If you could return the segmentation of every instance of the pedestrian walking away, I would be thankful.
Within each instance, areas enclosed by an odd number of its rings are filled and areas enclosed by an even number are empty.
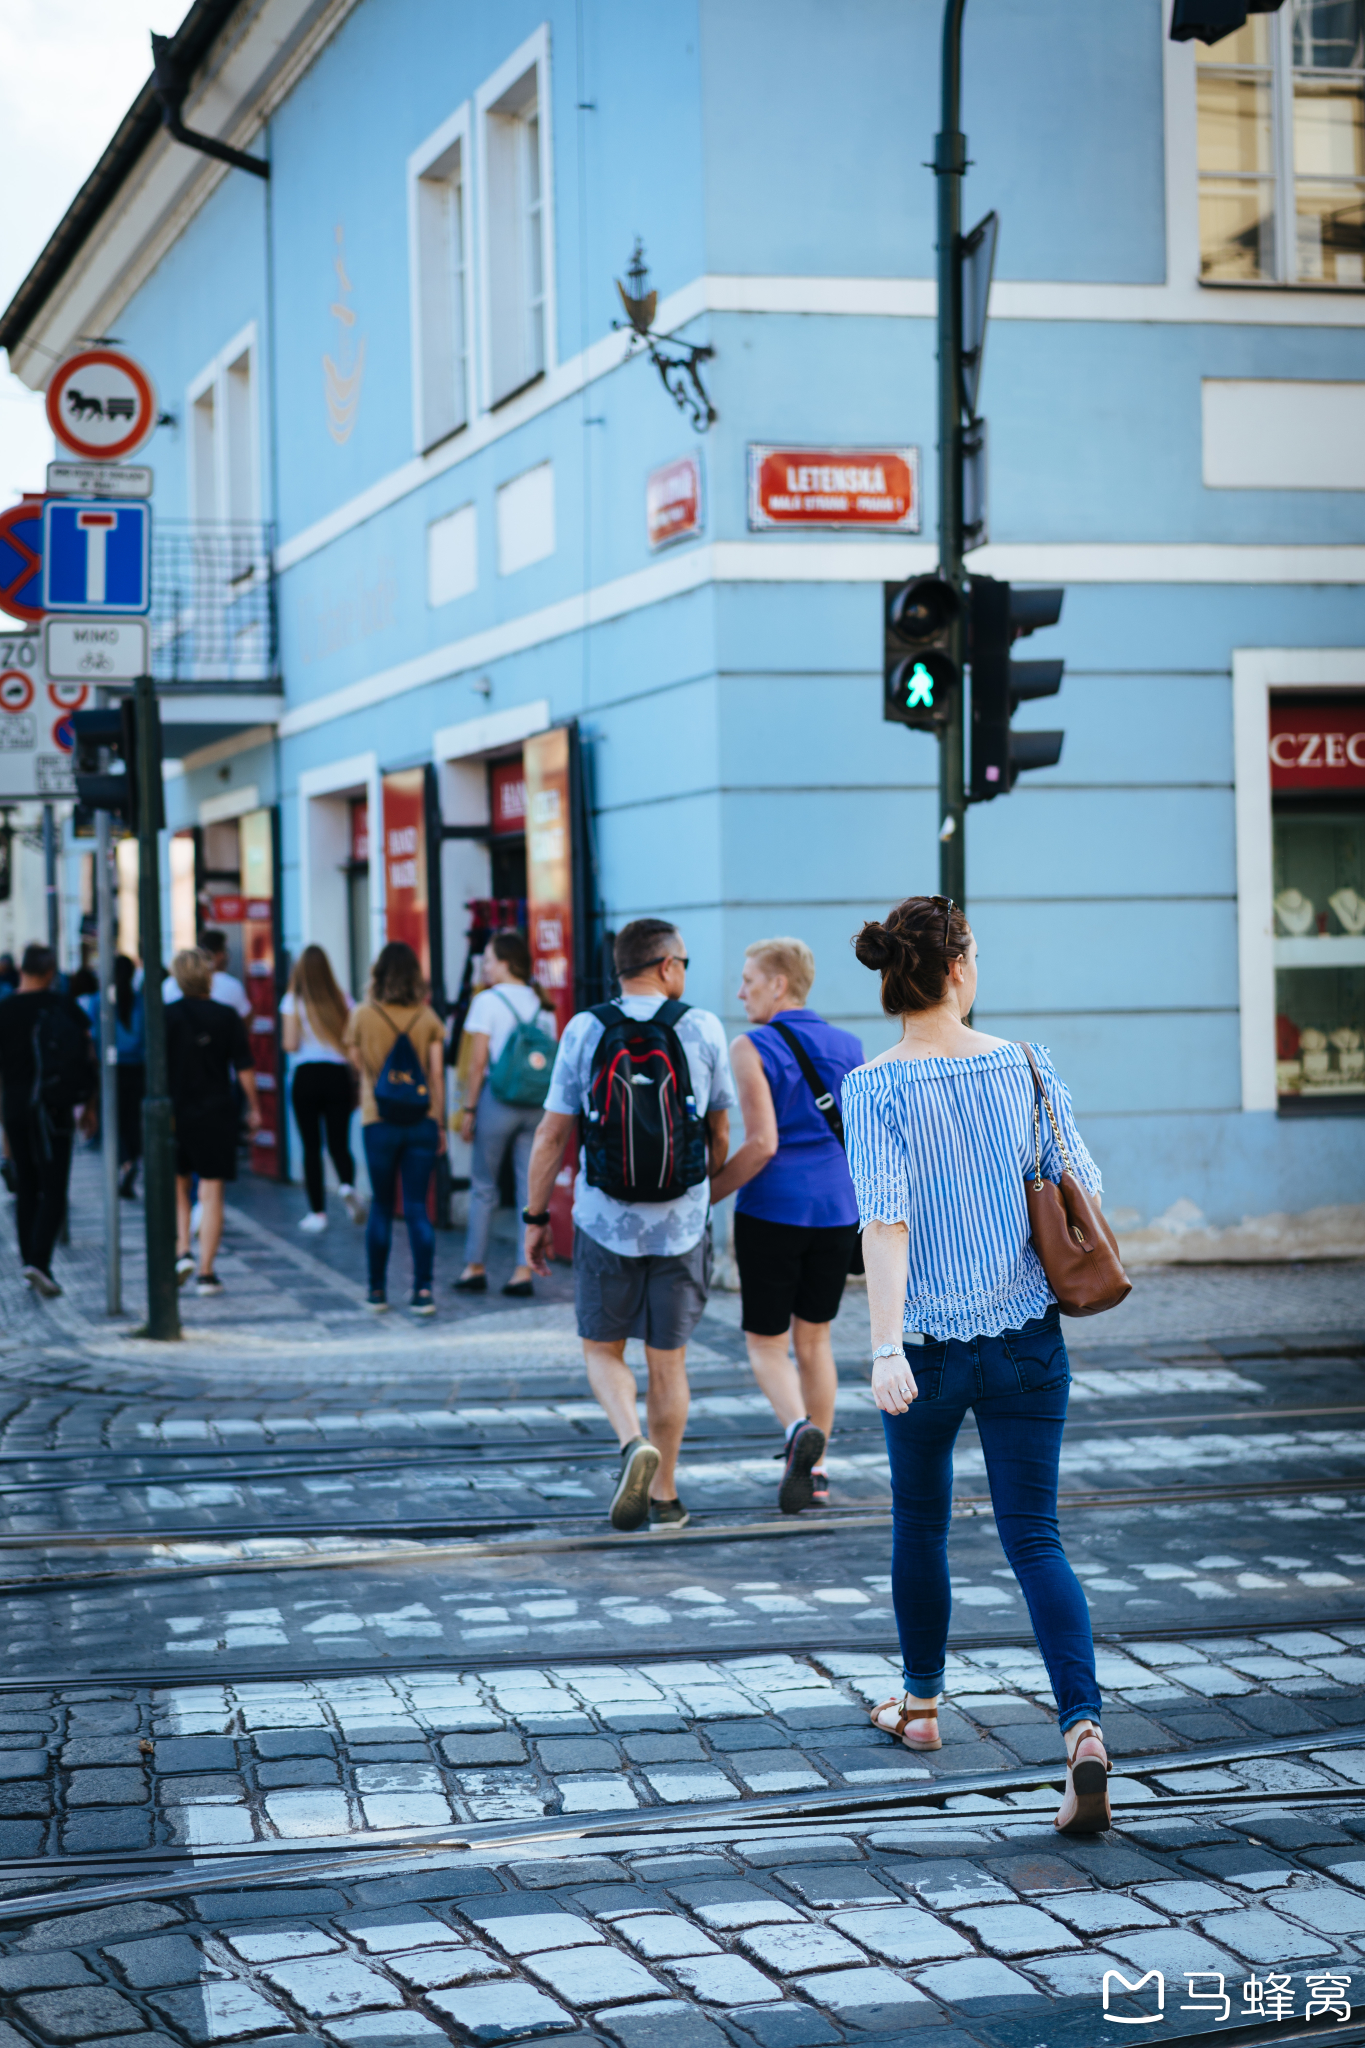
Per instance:
[[[248,1129],[255,1131],[260,1123],[253,1055],[245,1024],[234,1008],[211,998],[213,971],[211,957],[195,948],[176,953],[171,968],[181,998],[165,1012],[167,1060],[176,1142],[177,1275],[183,1287],[196,1271],[191,1249],[192,1206],[200,1207],[196,1293],[210,1298],[224,1292],[215,1264],[223,1229],[225,1185],[236,1179],[238,1125],[234,1082],[246,1096]],[[192,1182],[198,1178],[198,1204],[192,1203]]]
[[[1094,1833],[1110,1825],[1107,1772],[1088,1603],[1062,1548],[1057,1518],[1058,1465],[1071,1375],[1056,1302],[1030,1238],[1024,1179],[1035,1178],[1036,1091],[1026,1050],[968,1026],[977,991],[977,947],[964,915],[945,897],[911,897],[857,934],[856,957],[881,976],[881,1007],[901,1024],[900,1042],[848,1076],[841,1093],[848,1152],[863,1231],[873,1355],[872,1392],[884,1419],[893,1501],[892,1592],[904,1664],[904,1691],[873,1710],[872,1721],[913,1749],[936,1749],[951,1601],[947,1546],[952,1503],[953,1446],[968,1408],[974,1412],[1001,1546],[1022,1590],[1056,1700],[1068,1763],[1067,1790],[1055,1824],[1064,1833]],[[1069,1096],[1044,1046],[1030,1049],[1053,1109],[1040,1134],[1042,1173],[1058,1183],[1068,1163],[1081,1186],[1097,1196],[1101,1178],[1076,1129]],[[906,1331],[924,1335],[911,1366]]]
[[[551,1242],[549,1199],[570,1136],[581,1118],[583,1139],[574,1199],[574,1272],[576,1317],[591,1389],[617,1431],[623,1461],[609,1516],[615,1528],[682,1527],[689,1515],[677,1494],[676,1463],[687,1418],[686,1346],[706,1305],[710,1276],[709,1176],[728,1154],[729,1112],[736,1100],[722,1025],[715,1015],[682,1002],[689,962],[681,934],[664,919],[646,918],[627,923],[613,943],[620,998],[576,1015],[566,1027],[530,1160],[526,1256],[533,1273],[548,1274]],[[648,1375],[647,1435],[640,1432],[635,1380],[623,1353],[629,1337],[643,1338]]]
[[[302,950],[291,972],[288,991],[280,1002],[283,1045],[293,1062],[291,1097],[303,1153],[304,1175],[309,1208],[298,1227],[312,1234],[327,1229],[323,1160],[323,1132],[338,1180],[341,1199],[353,1224],[365,1221],[365,1206],[355,1190],[355,1164],[349,1141],[351,1119],[356,1105],[354,1074],[345,1046],[346,1027],[353,1004],[336,982],[327,953],[312,943]]]
[[[208,929],[202,933],[198,950],[202,951],[208,960],[211,978],[210,999],[232,1008],[244,1021],[250,1019],[252,1012],[250,1000],[241,981],[227,970],[228,947],[226,934],[222,930]],[[183,991],[175,975],[173,962],[171,972],[163,980],[163,1004],[171,1005],[182,999]]]
[[[533,1295],[532,1271],[526,1261],[524,1211],[527,1207],[530,1152],[554,1065],[554,1013],[532,979],[530,954],[523,935],[516,930],[497,933],[489,943],[484,965],[486,985],[471,1001],[463,1028],[471,1043],[461,1134],[472,1145],[471,1186],[464,1269],[453,1285],[461,1293],[487,1292],[486,1255],[499,1183],[509,1149],[512,1153],[518,1223],[516,1265],[501,1293],[517,1299]]]
[[[712,1180],[713,1203],[735,1192],[734,1244],[741,1285],[742,1323],[751,1369],[786,1432],[778,1506],[786,1514],[829,1503],[825,1458],[834,1422],[837,1376],[830,1335],[857,1243],[857,1205],[843,1144],[838,1098],[845,1076],[865,1058],[857,1037],[829,1024],[806,1004],[815,976],[814,954],[800,938],[774,938],[749,945],[738,995],[751,1027],[730,1046],[745,1140]]]
[[[427,1208],[430,1183],[444,1128],[444,1030],[440,1019],[426,1001],[426,987],[417,953],[403,942],[392,941],[383,948],[373,963],[367,999],[352,1010],[346,1028],[345,1045],[362,1083],[362,1132],[371,1187],[366,1240],[368,1275],[367,1307],[379,1314],[388,1309],[387,1276],[397,1192],[400,1184],[413,1268],[411,1311],[424,1317],[434,1313],[433,1274],[436,1233]]]
[[[115,1027],[119,1193],[125,1200],[135,1198],[138,1165],[142,1156],[142,1106],[145,1095],[146,1050],[143,972],[129,956],[119,954],[114,963],[114,1021]]]
[[[0,1089],[3,1099],[3,1121],[16,1198],[16,1223],[23,1274],[34,1292],[47,1299],[63,1292],[51,1271],[53,1251],[65,1216],[74,1136],[77,1124],[86,1135],[96,1129],[98,1072],[88,1018],[72,996],[53,988],[57,960],[49,947],[34,942],[22,954],[17,990],[0,1005]]]

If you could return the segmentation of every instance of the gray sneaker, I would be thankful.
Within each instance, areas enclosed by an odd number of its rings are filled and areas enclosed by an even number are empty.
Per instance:
[[[638,1436],[623,1447],[621,1472],[609,1511],[611,1526],[622,1531],[632,1531],[648,1524],[650,1512],[649,1491],[660,1461],[659,1451],[642,1436]]]
[[[32,1265],[23,1268],[24,1277],[34,1292],[43,1298],[48,1299],[59,1297],[63,1291],[61,1287],[49,1273]]]

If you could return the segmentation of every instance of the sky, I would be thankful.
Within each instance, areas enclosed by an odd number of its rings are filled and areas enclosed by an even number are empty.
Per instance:
[[[186,0],[18,0],[0,3],[0,186],[12,199],[0,209],[0,306],[7,305],[151,71],[150,32],[173,32],[188,8]],[[0,510],[26,490],[42,490],[53,445],[40,398],[6,369],[0,370]]]

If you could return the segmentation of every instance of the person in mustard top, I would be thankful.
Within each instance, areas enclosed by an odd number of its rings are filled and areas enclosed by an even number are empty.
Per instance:
[[[412,1312],[422,1316],[434,1315],[433,1276],[435,1233],[426,1205],[430,1180],[442,1138],[444,1103],[444,1028],[426,1000],[426,986],[416,952],[403,942],[390,942],[373,963],[367,999],[351,1012],[345,1031],[344,1045],[361,1081],[362,1133],[372,1192],[366,1235],[369,1288],[366,1306],[378,1314],[388,1309],[386,1286],[396,1192],[400,1181],[413,1265]],[[406,1058],[404,1039],[414,1058]]]

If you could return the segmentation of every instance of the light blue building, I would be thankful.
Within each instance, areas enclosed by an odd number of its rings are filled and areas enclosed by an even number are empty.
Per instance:
[[[250,889],[240,820],[273,813],[277,937],[289,953],[316,939],[351,973],[431,895],[433,958],[453,998],[464,966],[467,899],[525,895],[514,762],[534,735],[576,721],[578,977],[592,968],[583,925],[676,915],[693,961],[689,994],[730,1018],[745,943],[792,931],[817,951],[816,1004],[879,1048],[890,1034],[847,941],[862,918],[937,882],[936,743],[881,720],[881,584],[935,564],[934,196],[939,0],[686,0],[668,7],[603,0],[197,0],[181,32],[186,123],[269,163],[268,181],[171,140],[144,92],[0,325],[14,368],[36,387],[83,336],[115,336],[152,372],[168,422],[148,444],[161,546],[155,656],[176,763],[168,787],[174,928]],[[1063,693],[1019,722],[1067,729],[1061,764],[968,816],[968,903],[982,949],[981,1023],[1051,1045],[1132,1244],[1171,1257],[1365,1250],[1361,1034],[1365,1027],[1365,402],[1361,0],[1294,0],[1210,50],[1166,39],[1167,0],[971,0],[965,43],[968,220],[996,207],[1002,223],[981,403],[990,423],[990,541],[970,559],[995,577],[1067,586],[1063,620],[1026,651],[1067,658]],[[748,449],[921,450],[923,530],[754,529]],[[718,420],[698,434],[613,322],[637,235],[660,293],[655,329],[715,350],[701,371]],[[443,824],[494,830],[436,841],[414,777],[391,786],[430,858],[400,871],[365,836],[386,811],[386,776],[429,766]],[[700,461],[696,529],[652,547],[645,505],[650,474],[692,454]]]

